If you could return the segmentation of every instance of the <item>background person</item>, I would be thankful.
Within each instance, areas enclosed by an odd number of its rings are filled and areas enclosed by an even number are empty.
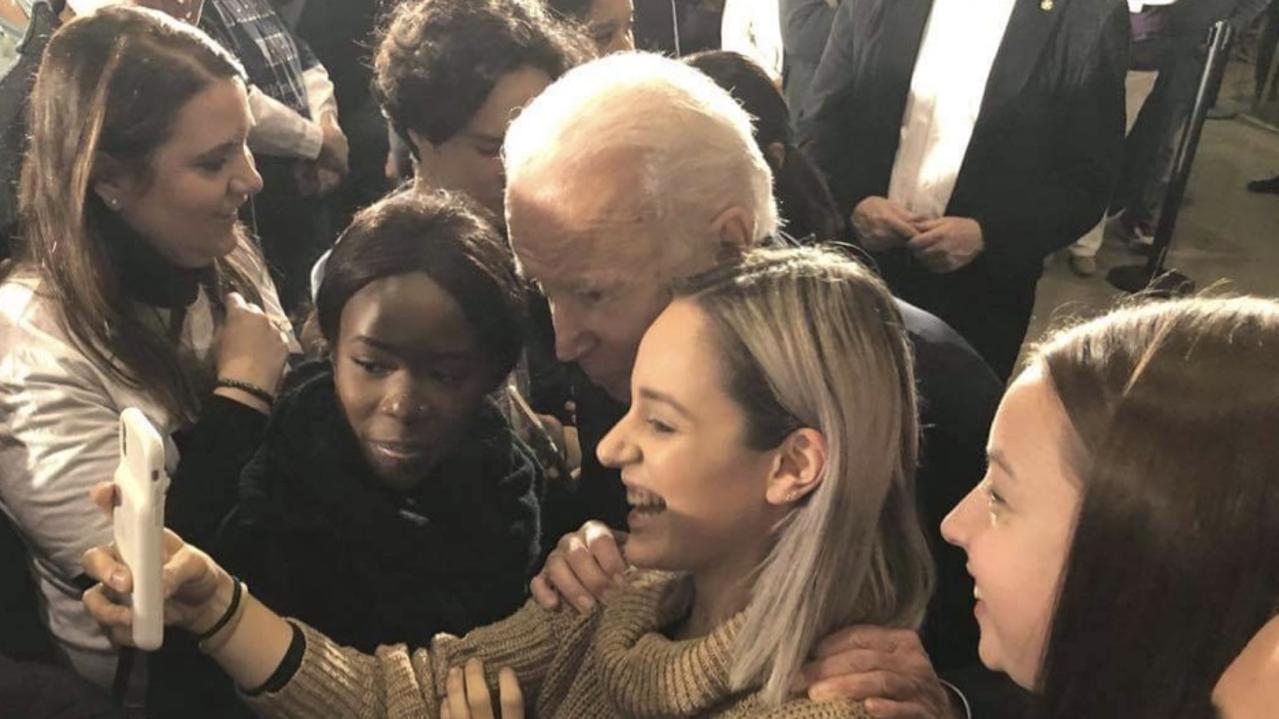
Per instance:
[[[1279,489],[1273,481],[1273,429],[1279,421],[1279,388],[1272,380],[1279,368],[1279,304],[1271,300],[1199,298],[1123,309],[1053,336],[1037,350],[1002,402],[989,439],[990,469],[981,484],[945,519],[943,533],[966,551],[977,589],[981,660],[1037,694],[1039,717],[1211,717],[1211,694],[1224,670],[1277,611],[1279,568],[1269,557],[1279,542]]]
[[[938,316],[968,340],[1002,380],[1010,377],[1029,322],[1044,258],[1079,238],[1100,219],[1118,175],[1123,135],[1123,82],[1129,42],[1127,5],[1107,0],[1001,0],[975,6],[958,0],[874,0],[840,4],[800,122],[801,145],[826,173],[837,202],[852,219],[854,230],[897,296]]]

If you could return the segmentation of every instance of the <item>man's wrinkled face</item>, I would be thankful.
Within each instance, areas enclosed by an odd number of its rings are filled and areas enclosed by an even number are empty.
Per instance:
[[[507,192],[507,219],[512,246],[525,276],[537,283],[549,301],[555,333],[557,359],[578,364],[588,377],[620,402],[629,400],[631,369],[643,334],[669,302],[672,280],[709,268],[715,259],[710,241],[703,252],[668,234],[654,216],[637,200],[638,174],[625,171],[623,163],[599,161],[599,170],[557,173],[551,168],[513,182]]]

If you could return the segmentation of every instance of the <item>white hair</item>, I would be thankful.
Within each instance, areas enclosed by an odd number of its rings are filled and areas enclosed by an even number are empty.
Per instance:
[[[613,159],[633,152],[634,162],[629,168],[639,173],[637,200],[669,234],[693,240],[724,210],[738,206],[752,213],[754,241],[773,235],[779,225],[770,169],[754,139],[751,118],[731,96],[701,72],[682,63],[651,53],[630,52],[611,55],[585,64],[566,73],[528,105],[510,125],[503,148],[508,188],[527,178],[545,188],[546,171],[553,168],[560,182],[605,155]]]

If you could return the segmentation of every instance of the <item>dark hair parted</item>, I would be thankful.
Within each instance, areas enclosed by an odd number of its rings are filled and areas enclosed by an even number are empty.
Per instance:
[[[1039,677],[1041,717],[1151,718],[1213,717],[1210,695],[1221,674],[1251,638],[1279,609],[1279,441],[1279,302],[1249,298],[1221,299],[1199,298],[1127,308],[1058,334],[1036,351],[1078,437],[1073,466],[1082,484],[1082,500]]]
[[[524,66],[535,67],[555,79],[593,54],[588,40],[568,24],[552,17],[537,0],[407,0],[395,8],[385,21],[374,60],[374,92],[394,131],[417,153],[407,133],[410,128],[434,144],[445,142],[465,127],[503,76]]]
[[[756,142],[773,171],[775,192],[786,229],[799,240],[810,236],[819,241],[836,241],[845,239],[847,225],[821,172],[802,150],[795,145],[790,120],[790,113],[784,97],[763,68],[746,56],[733,51],[713,50],[688,55],[683,61],[704,73],[725,90],[752,116]],[[780,144],[784,156],[780,160],[770,148]]]
[[[501,236],[484,214],[461,195],[441,190],[427,192],[407,188],[389,196],[358,213],[333,248],[317,296],[315,310],[320,330],[330,348],[339,340],[341,315],[349,299],[367,285],[382,278],[411,273],[425,273],[457,301],[485,353],[492,358],[495,384],[513,369],[522,350],[525,313],[523,287],[516,273],[513,256]]]
[[[90,189],[102,155],[142,180],[149,179],[151,155],[170,138],[174,122],[185,104],[218,80],[243,80],[244,72],[234,58],[199,31],[156,11],[119,5],[76,18],[57,31],[48,43],[29,103],[30,147],[22,168],[19,197],[23,263],[32,266],[42,279],[42,289],[56,300],[66,332],[95,365],[125,385],[145,389],[176,416],[195,417],[203,387],[182,364],[175,341],[149,328],[136,316],[114,270],[104,228],[109,212]],[[262,298],[252,278],[261,275],[262,265],[256,252],[244,237],[234,251],[209,267],[205,287],[215,305],[232,289],[259,304]]]

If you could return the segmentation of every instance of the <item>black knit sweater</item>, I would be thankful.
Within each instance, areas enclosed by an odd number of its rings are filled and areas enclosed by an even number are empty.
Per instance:
[[[298,367],[278,401],[262,447],[241,475],[238,507],[223,524],[213,551],[220,562],[247,582],[253,593],[274,609],[310,623],[338,641],[367,652],[381,644],[400,642],[425,646],[438,631],[459,634],[509,615],[522,604],[538,552],[541,469],[493,404],[486,403],[468,437],[409,495],[383,489],[364,458],[337,401],[330,364],[323,360]]]

